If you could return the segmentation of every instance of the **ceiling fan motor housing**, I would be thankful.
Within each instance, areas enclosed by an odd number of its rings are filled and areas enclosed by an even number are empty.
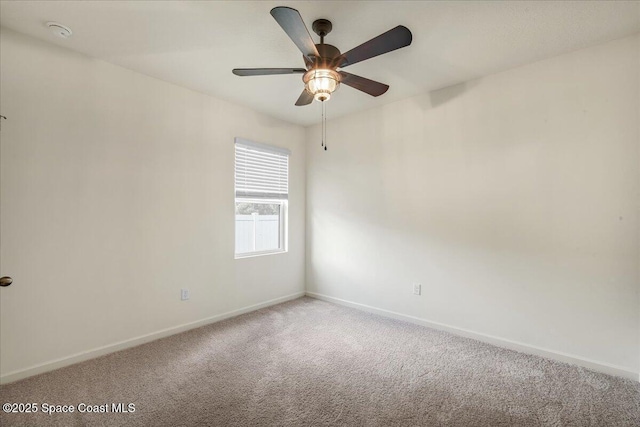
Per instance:
[[[341,53],[339,49],[332,45],[326,44],[315,44],[318,51],[319,57],[315,59],[314,63],[312,65],[313,68],[328,68],[335,69],[338,65],[336,60],[340,57]]]

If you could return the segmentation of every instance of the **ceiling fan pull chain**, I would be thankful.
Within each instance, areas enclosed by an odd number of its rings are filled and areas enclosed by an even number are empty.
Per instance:
[[[327,150],[326,131],[326,101],[322,101],[323,118],[322,123],[323,143],[324,148],[325,152]]]
[[[319,102],[322,106],[322,144],[319,146],[324,147],[325,151],[327,149],[327,145],[325,140],[327,137],[327,125],[325,120],[326,108],[324,102]]]

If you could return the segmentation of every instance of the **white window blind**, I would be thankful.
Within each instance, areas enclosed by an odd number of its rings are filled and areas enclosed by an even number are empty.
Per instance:
[[[288,199],[288,163],[290,151],[286,149],[248,141],[240,138],[235,138],[235,185],[236,197],[242,197],[258,199]]]

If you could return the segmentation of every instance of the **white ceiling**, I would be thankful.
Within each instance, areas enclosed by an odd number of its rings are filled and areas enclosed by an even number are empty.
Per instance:
[[[231,74],[231,68],[268,67],[303,67],[302,55],[270,15],[269,10],[276,6],[290,6],[299,10],[309,29],[316,18],[327,18],[333,22],[333,31],[325,40],[344,52],[397,25],[406,25],[414,33],[412,46],[348,67],[346,71],[389,84],[391,89],[379,98],[374,98],[346,86],[341,87],[328,104],[329,118],[370,108],[500,71],[537,60],[628,35],[640,31],[640,2],[568,2],[538,1],[534,2],[316,1],[1,1],[0,6],[0,25],[139,72],[201,92],[241,104],[293,123],[307,125],[321,121],[319,102],[305,107],[293,106],[304,86],[299,75],[240,77]],[[73,37],[67,40],[54,37],[44,25],[49,21],[57,21],[73,29]]]

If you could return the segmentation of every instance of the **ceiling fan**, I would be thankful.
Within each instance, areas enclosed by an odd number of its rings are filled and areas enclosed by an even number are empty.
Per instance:
[[[320,44],[315,44],[308,31],[299,12],[295,9],[287,7],[274,7],[270,13],[291,39],[302,53],[306,68],[254,68],[232,69],[234,74],[240,76],[252,76],[286,74],[303,74],[303,80],[305,88],[295,104],[297,106],[309,105],[314,99],[321,102],[329,100],[332,94],[338,87],[342,83],[375,97],[382,95],[389,89],[388,85],[346,72],[338,69],[411,45],[412,35],[409,29],[403,26],[398,26],[354,48],[343,54],[334,46],[324,43],[324,37],[332,31],[332,24],[329,20],[319,19],[313,22],[312,29],[320,38]]]

